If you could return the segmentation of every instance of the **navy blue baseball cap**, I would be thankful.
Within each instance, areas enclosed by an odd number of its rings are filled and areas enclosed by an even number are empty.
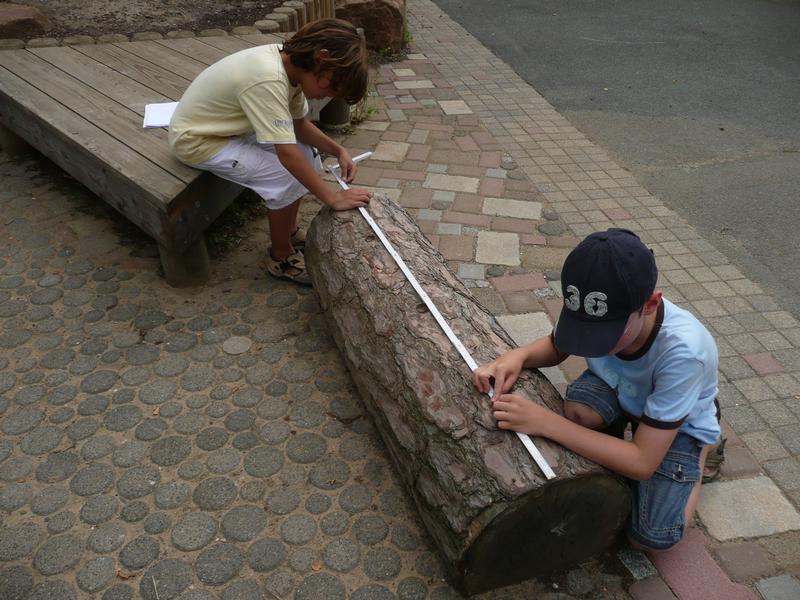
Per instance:
[[[657,269],[653,252],[631,231],[617,228],[591,234],[578,244],[567,257],[562,269],[561,280],[564,304],[554,331],[554,342],[557,349],[565,353],[586,357],[598,357],[608,355],[622,336],[631,313],[639,310],[656,289]]]

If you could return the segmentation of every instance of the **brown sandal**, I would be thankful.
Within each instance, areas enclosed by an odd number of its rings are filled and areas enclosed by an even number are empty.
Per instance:
[[[706,457],[702,478],[702,483],[710,483],[718,479],[721,473],[721,467],[725,460],[724,452],[727,438],[722,438],[720,442],[709,451]]]
[[[279,260],[272,257],[271,252],[268,253],[266,264],[267,271],[276,278],[287,279],[299,284],[310,286],[311,281],[306,268],[304,255],[298,249],[294,253],[282,260]]]

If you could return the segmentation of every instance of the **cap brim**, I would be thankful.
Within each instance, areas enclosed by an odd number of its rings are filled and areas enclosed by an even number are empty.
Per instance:
[[[564,307],[554,330],[554,339],[556,348],[560,351],[568,354],[584,357],[600,357],[609,355],[623,334],[629,317],[608,321],[587,321],[576,318]]]

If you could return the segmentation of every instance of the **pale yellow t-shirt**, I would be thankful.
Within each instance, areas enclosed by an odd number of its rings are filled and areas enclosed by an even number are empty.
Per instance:
[[[265,45],[251,48],[234,53],[206,68],[189,86],[183,95],[172,117],[169,130],[169,143],[176,156],[182,161],[191,165],[202,163],[217,154],[233,136],[255,134],[258,143],[296,143],[292,119],[303,118],[308,111],[308,106],[300,86],[292,86],[282,63],[279,45]]]

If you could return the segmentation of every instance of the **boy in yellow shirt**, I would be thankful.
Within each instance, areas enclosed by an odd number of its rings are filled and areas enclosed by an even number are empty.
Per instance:
[[[190,85],[182,96],[170,123],[169,143],[177,158],[189,166],[204,170],[253,190],[266,202],[272,245],[267,256],[267,269],[274,276],[310,285],[302,249],[305,236],[298,226],[297,217],[301,197],[309,191],[337,211],[366,206],[372,195],[364,188],[335,191],[320,178],[321,163],[316,149],[338,157],[343,178],[349,182],[355,177],[356,166],[347,150],[319,130],[305,117],[308,112],[307,98],[338,97],[353,105],[365,95],[368,77],[366,48],[354,25],[342,20],[326,19],[307,24],[283,45],[262,45],[237,52],[206,68]]]

